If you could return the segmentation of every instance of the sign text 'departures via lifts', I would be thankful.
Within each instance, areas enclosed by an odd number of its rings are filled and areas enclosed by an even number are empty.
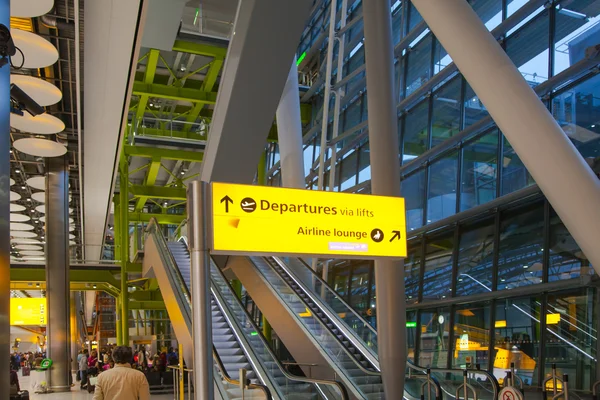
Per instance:
[[[216,254],[273,254],[331,256],[371,259],[383,257],[401,258],[406,256],[406,231],[405,206],[403,198],[270,187],[219,183],[211,183],[212,203],[212,252]]]

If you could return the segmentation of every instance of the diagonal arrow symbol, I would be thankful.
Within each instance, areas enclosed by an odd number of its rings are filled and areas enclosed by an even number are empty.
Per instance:
[[[225,203],[225,212],[228,213],[229,211],[229,204],[233,204],[233,200],[227,195],[225,195],[220,201],[221,203]]]
[[[395,230],[391,232],[393,233],[393,235],[389,241],[390,242],[391,242],[395,239],[400,240],[401,238],[401,234],[399,230]]]

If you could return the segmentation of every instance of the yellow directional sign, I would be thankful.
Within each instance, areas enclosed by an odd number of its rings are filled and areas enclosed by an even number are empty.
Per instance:
[[[10,325],[32,325],[37,326],[42,325],[46,325],[46,319],[47,315],[46,308],[46,298],[10,298]]]
[[[211,251],[217,254],[243,253],[248,254],[271,254],[276,253],[294,255],[337,256],[369,259],[383,257],[401,258],[406,256],[406,235],[405,204],[402,198],[257,186],[217,183],[212,183],[212,203],[213,245]]]

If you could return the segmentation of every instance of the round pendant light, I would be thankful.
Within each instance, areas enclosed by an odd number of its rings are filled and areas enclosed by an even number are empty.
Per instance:
[[[21,195],[19,193],[12,191],[10,191],[10,201],[16,201],[21,199]]]
[[[23,259],[21,260],[26,261],[45,261],[45,257],[35,256],[26,256],[21,258]]]
[[[39,213],[45,214],[46,210],[46,208],[45,204],[43,204],[35,207],[35,211]]]
[[[37,192],[32,194],[32,199],[36,201],[41,203],[45,203],[45,192]]]
[[[36,176],[26,180],[27,185],[35,189],[41,190],[45,190],[46,179],[45,176]]]
[[[69,225],[69,232],[71,232],[75,231],[76,227],[73,225]]]
[[[26,231],[12,230],[12,223],[11,226],[10,236],[14,238],[36,238],[38,235],[34,232]]]
[[[18,204],[10,203],[10,212],[20,212],[25,210],[27,209],[23,206]]]
[[[16,244],[34,244],[41,245],[41,241],[37,239],[21,238],[13,238],[12,240],[11,238],[11,243]]]
[[[36,34],[18,29],[11,29],[11,33],[15,46],[19,48],[23,53],[25,57],[24,63],[21,53],[17,52],[11,59],[12,63],[17,67],[23,64],[23,68],[30,69],[43,68],[55,64],[58,59],[58,51],[49,41]]]
[[[75,246],[76,244],[76,242],[71,240],[69,242],[69,246]]]
[[[10,178],[9,177],[10,182],[10,186],[14,185],[15,183],[14,179]]]
[[[24,244],[20,244],[15,246],[16,249],[30,251],[32,250],[37,251],[43,251],[43,246],[39,245]]]
[[[31,217],[27,215],[14,213],[11,213],[10,216],[10,222],[23,222],[30,221],[31,219]]]
[[[16,17],[21,17],[26,18],[37,17],[45,14],[50,12],[54,4],[54,0],[10,0],[10,6],[11,16]]]
[[[41,106],[49,106],[58,103],[62,98],[62,93],[59,88],[48,82],[42,79],[27,75],[11,74],[11,83],[16,85]]]
[[[23,223],[17,223],[19,222],[12,223],[11,221],[10,226],[10,230],[13,231],[30,231],[34,230],[34,227],[32,225]]]
[[[43,216],[39,218],[40,221],[44,223],[46,223],[46,219],[45,216]],[[74,219],[70,217],[69,218],[69,223],[72,224],[74,223]]]
[[[17,114],[11,113],[10,122],[11,127],[27,133],[42,134],[55,134],[64,131],[66,125],[59,119],[49,114],[40,114],[34,117],[27,113],[22,116]]]
[[[69,239],[74,240],[75,239],[75,235],[73,234],[69,234]]]
[[[20,251],[19,253],[24,256],[43,256],[46,254],[42,251],[30,250],[26,250],[24,251]]]

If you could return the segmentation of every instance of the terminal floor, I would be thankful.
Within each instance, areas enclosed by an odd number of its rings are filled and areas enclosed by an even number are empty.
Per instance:
[[[20,370],[19,373],[19,382],[22,390],[29,390],[30,396],[30,400],[92,400],[93,397],[93,393],[89,393],[85,390],[80,390],[78,381],[69,394],[65,392],[59,393],[35,394],[30,388],[29,377],[23,377]],[[151,395],[151,400],[173,400],[173,394],[162,394],[160,395]]]

